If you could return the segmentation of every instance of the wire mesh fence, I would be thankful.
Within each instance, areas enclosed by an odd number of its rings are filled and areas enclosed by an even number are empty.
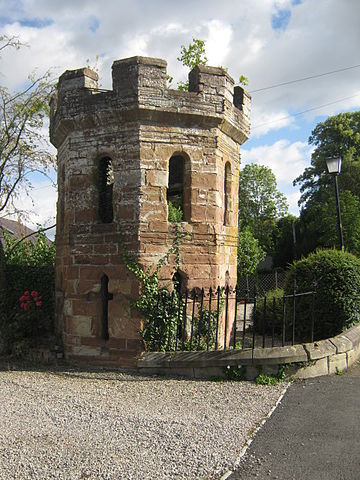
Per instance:
[[[247,292],[253,291],[256,286],[258,294],[262,295],[269,291],[277,289],[283,289],[285,284],[286,272],[287,271],[281,270],[280,271],[266,272],[257,273],[256,275],[248,275],[238,278],[238,289],[240,295],[245,296]]]

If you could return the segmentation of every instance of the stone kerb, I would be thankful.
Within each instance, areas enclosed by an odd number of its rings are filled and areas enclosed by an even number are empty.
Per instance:
[[[170,375],[180,375],[197,378],[203,378],[216,376],[225,377],[225,368],[229,366],[243,366],[245,370],[245,379],[254,379],[260,371],[267,373],[276,373],[279,367],[286,365],[291,366],[291,372],[295,378],[308,378],[325,375],[333,374],[348,368],[360,357],[360,325],[358,325],[335,337],[312,343],[270,348],[260,348],[241,350],[233,350],[206,352],[202,351],[192,352],[155,352],[145,353],[138,359],[137,368],[142,372],[146,373]]]

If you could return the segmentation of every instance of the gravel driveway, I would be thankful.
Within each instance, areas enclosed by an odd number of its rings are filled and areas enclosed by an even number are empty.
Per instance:
[[[120,372],[63,370],[39,371],[1,370],[0,375],[0,479],[64,479],[68,480],[87,479],[219,479],[222,474],[233,466],[244,444],[259,423],[269,413],[286,386],[258,386],[250,382],[214,382],[139,376]]]

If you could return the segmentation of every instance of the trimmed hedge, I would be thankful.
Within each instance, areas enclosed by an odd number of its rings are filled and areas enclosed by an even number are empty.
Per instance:
[[[336,335],[360,322],[360,259],[349,253],[336,250],[318,250],[307,257],[295,262],[291,265],[286,278],[284,290],[286,294],[293,294],[294,280],[296,278],[298,292],[310,291],[316,282],[315,311],[315,323],[314,338],[318,340],[328,338]],[[297,299],[296,312],[296,336],[302,338],[309,337],[311,324],[312,297],[310,296]],[[290,317],[293,312],[287,312]]]

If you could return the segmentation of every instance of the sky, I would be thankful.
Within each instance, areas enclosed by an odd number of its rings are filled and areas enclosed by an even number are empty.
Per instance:
[[[0,83],[15,92],[25,86],[28,73],[35,71],[40,75],[50,69],[55,79],[65,71],[89,65],[98,68],[101,88],[111,88],[111,65],[115,60],[136,55],[159,57],[168,61],[168,71],[174,78],[173,85],[187,78],[187,70],[177,59],[182,45],[188,46],[194,37],[205,40],[206,51],[209,65],[226,67],[236,83],[242,73],[249,78],[248,90],[252,96],[251,137],[243,146],[241,156],[242,166],[248,163],[257,163],[270,167],[276,175],[279,190],[287,196],[290,213],[298,214],[299,187],[293,187],[293,180],[310,165],[312,148],[308,143],[309,136],[317,123],[324,121],[328,116],[360,109],[360,25],[360,0],[221,0],[183,0],[179,2],[168,0],[6,0],[0,0],[0,34],[17,35],[26,46],[17,51],[5,50],[0,61]],[[19,197],[19,206],[31,213],[26,223],[30,226],[36,224],[49,225],[54,222],[57,196],[56,187],[46,178],[34,177],[31,201],[25,194]]]

